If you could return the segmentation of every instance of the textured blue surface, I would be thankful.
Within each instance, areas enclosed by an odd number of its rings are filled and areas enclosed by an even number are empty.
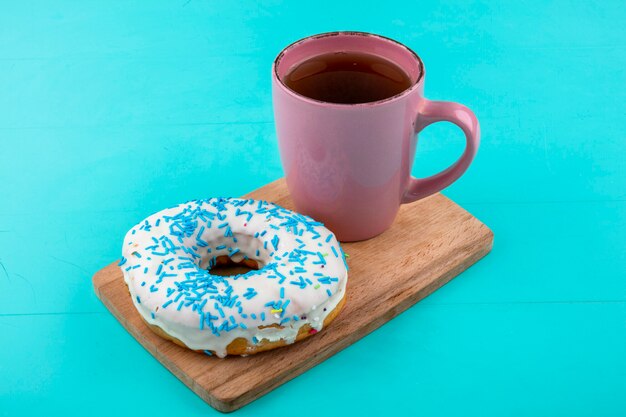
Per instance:
[[[91,274],[118,257],[124,232],[145,215],[187,199],[217,195],[239,196],[281,176],[272,118],[269,75],[271,61],[283,46],[301,37],[330,30],[366,30],[395,38],[417,50],[427,66],[426,96],[460,102],[474,109],[482,124],[482,149],[466,176],[444,192],[495,230],[494,252],[457,279],[377,331],[322,364],[236,413],[241,416],[278,415],[320,416],[349,415],[498,416],[624,416],[626,402],[626,10],[622,2],[545,1],[387,2],[295,2],[178,1],[164,2],[1,2],[0,7],[0,415],[217,415],[152,357],[108,313],[92,292]],[[446,166],[461,153],[461,133],[447,125],[435,125],[422,133],[414,174],[424,176]]]

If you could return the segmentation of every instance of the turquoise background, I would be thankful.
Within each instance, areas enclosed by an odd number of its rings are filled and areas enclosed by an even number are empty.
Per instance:
[[[271,61],[284,45],[307,35],[332,30],[364,30],[390,36],[414,48],[427,64],[426,93],[429,98],[459,101],[474,109],[482,124],[482,146],[472,168],[444,192],[492,228],[496,237],[493,253],[446,286],[361,341],[236,413],[241,416],[421,415],[426,416],[624,416],[626,412],[626,8],[623,1],[495,1],[317,2],[151,1],[1,1],[0,6],[0,415],[203,416],[217,414],[147,353],[106,310],[92,292],[91,275],[118,257],[123,236],[134,223],[161,208],[193,198],[246,193],[282,175],[276,144],[269,83]],[[414,174],[425,176],[450,164],[462,152],[461,132],[448,124],[436,124],[421,134]]]

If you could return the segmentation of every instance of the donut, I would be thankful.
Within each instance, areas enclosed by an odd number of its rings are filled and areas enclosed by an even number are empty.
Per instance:
[[[310,217],[285,209],[273,203],[259,200],[231,198],[212,198],[190,201],[153,214],[133,227],[125,236],[120,266],[133,303],[142,318],[156,334],[187,348],[223,358],[228,355],[249,355],[293,343],[318,332],[335,318],[344,304],[348,272],[345,255],[333,233]],[[226,263],[242,264],[254,268],[245,273],[231,276],[212,275],[211,268]]]

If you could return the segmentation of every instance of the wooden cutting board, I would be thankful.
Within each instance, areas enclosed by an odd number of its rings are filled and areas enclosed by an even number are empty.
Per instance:
[[[437,289],[487,254],[492,248],[493,234],[484,224],[440,193],[412,204],[402,206],[394,225],[382,235],[367,241],[343,244],[344,251],[348,254],[349,274],[346,305],[337,318],[319,333],[293,345],[247,357],[231,357],[224,359],[206,356],[180,347],[155,335],[141,319],[132,303],[120,269],[115,262],[96,273],[93,279],[96,294],[110,311],[135,338],[170,371],[211,406],[222,412],[234,411],[302,373],[368,334]],[[289,209],[293,208],[284,180],[278,180],[251,193],[246,197],[271,201]]]

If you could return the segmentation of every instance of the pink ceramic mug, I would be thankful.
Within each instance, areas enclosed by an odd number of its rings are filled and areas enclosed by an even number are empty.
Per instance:
[[[473,112],[466,107],[457,103],[426,100],[423,95],[425,71],[421,59],[409,48],[393,40],[376,35],[358,32],[334,32],[307,37],[288,46],[277,57],[273,65],[272,78],[275,119],[281,157],[289,190],[296,210],[324,223],[342,241],[358,241],[376,236],[391,226],[401,204],[413,202],[439,191],[451,184],[464,173],[475,156],[479,143],[479,124]],[[411,80],[411,87],[397,95],[381,101],[355,104],[341,104],[318,101],[298,94],[286,86],[284,79],[293,67],[303,61],[321,54],[341,51],[358,52],[377,55],[391,61],[404,70]],[[466,136],[466,148],[460,159],[447,169],[430,177],[419,179],[412,177],[411,172],[418,134],[425,126],[438,121],[449,121],[461,128]]]

